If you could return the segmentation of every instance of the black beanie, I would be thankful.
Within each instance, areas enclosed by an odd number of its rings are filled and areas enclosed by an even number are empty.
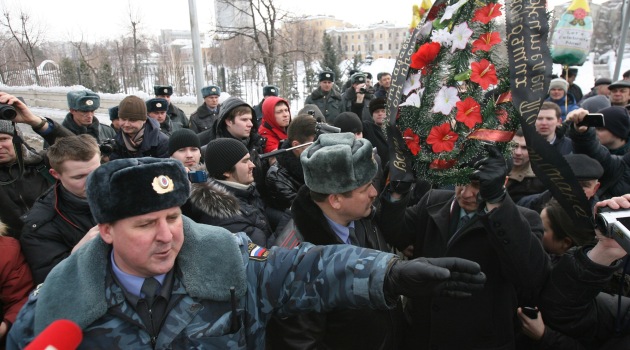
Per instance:
[[[611,132],[614,135],[624,140],[628,139],[629,134],[630,130],[630,118],[625,108],[617,106],[613,106],[611,107],[605,108],[598,111],[604,115],[604,128]]]
[[[194,147],[201,148],[199,138],[195,132],[189,129],[179,129],[172,133],[168,141],[168,149],[169,155],[171,155],[181,148]]]
[[[343,112],[338,115],[333,122],[333,126],[337,127],[341,129],[340,133],[350,132],[355,134],[363,131],[363,125],[361,119],[355,113],[351,112]]]
[[[230,171],[234,165],[242,159],[249,152],[243,143],[235,139],[229,138],[219,138],[209,142],[206,148],[204,158],[207,170],[209,176],[215,178],[221,177],[224,173]]]

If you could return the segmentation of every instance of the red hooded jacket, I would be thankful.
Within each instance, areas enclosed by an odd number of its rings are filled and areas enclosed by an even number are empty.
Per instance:
[[[289,107],[288,101],[282,98],[274,96],[269,96],[263,101],[262,108],[263,117],[262,119],[262,123],[258,130],[259,135],[267,139],[264,154],[278,149],[279,147],[280,141],[287,139],[286,128],[278,126],[275,117],[275,108],[277,104],[283,102]],[[290,107],[289,109],[289,115],[290,113]]]

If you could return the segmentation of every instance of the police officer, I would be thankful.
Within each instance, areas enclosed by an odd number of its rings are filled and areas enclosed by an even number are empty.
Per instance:
[[[481,288],[485,279],[477,264],[463,259],[422,259],[403,261],[393,254],[346,245],[316,246],[305,243],[294,249],[267,250],[252,243],[244,233],[233,234],[222,228],[198,224],[183,216],[179,207],[188,199],[190,187],[182,163],[171,159],[138,158],[112,161],[95,170],[87,180],[88,199],[99,228],[99,234],[58,265],[22,309],[8,336],[8,348],[23,348],[56,319],[68,319],[78,324],[83,334],[81,348],[132,348],[136,349],[177,348],[264,349],[265,325],[272,315],[286,315],[311,311],[328,311],[341,308],[390,308],[395,304],[399,293],[419,297],[423,295],[467,296]]]
[[[178,123],[184,128],[189,128],[189,119],[182,110],[169,101],[173,92],[173,87],[169,85],[155,85],[154,88],[155,98],[161,98],[166,99],[168,103],[167,113],[173,123],[177,124]]]

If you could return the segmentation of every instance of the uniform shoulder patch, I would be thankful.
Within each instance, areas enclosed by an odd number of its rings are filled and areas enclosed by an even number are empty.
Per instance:
[[[266,261],[269,254],[269,250],[266,249],[255,244],[250,242],[248,245],[249,259],[259,261]]]

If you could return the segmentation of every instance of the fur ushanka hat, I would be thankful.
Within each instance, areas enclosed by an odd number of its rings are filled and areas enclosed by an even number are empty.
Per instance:
[[[371,143],[365,139],[355,139],[355,135],[351,133],[333,133],[320,135],[317,140],[302,153],[300,158],[304,173],[305,183],[310,190],[324,194],[333,194],[342,193],[353,190],[372,181],[377,171],[377,165],[374,157]]]
[[[183,205],[186,201],[190,192],[190,185],[184,167],[180,161],[173,159],[162,159],[146,157],[113,160],[102,165],[90,174],[87,181],[87,199],[94,217],[98,223],[111,223],[121,219],[145,214]]]

